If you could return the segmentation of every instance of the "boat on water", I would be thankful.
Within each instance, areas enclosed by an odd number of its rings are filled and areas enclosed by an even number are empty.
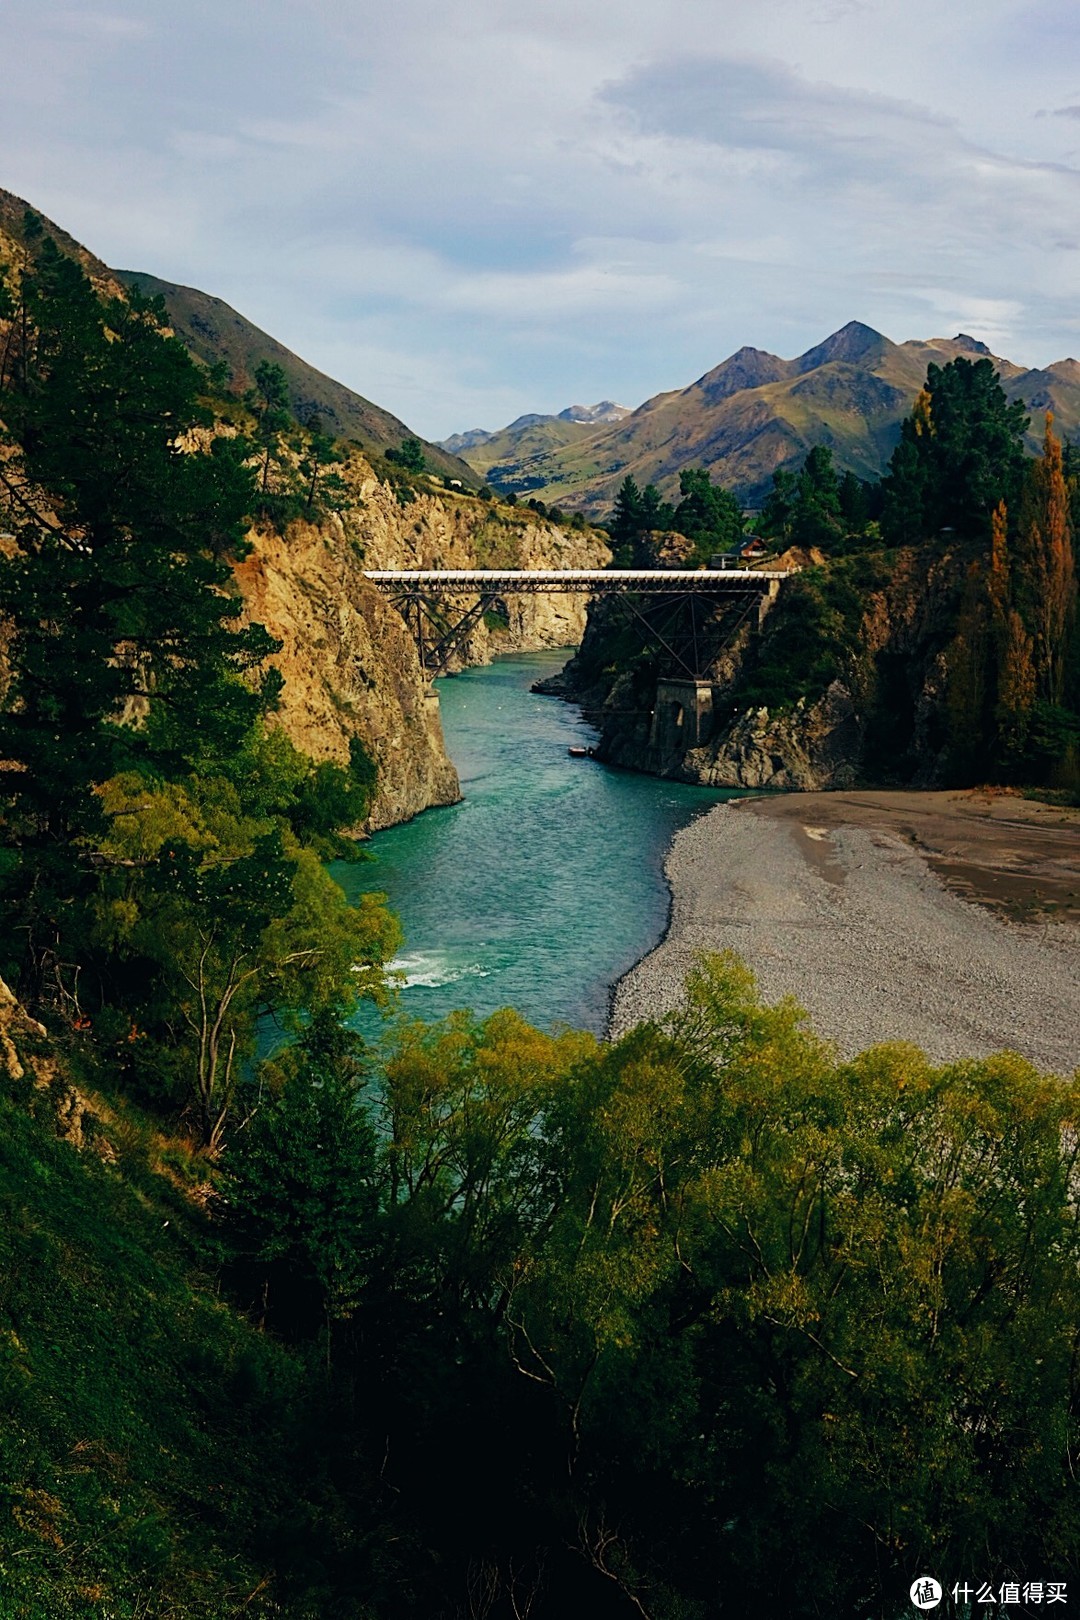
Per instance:
[[[570,746],[568,749],[569,756],[575,758],[590,758],[595,757],[595,751],[592,747],[574,746]]]

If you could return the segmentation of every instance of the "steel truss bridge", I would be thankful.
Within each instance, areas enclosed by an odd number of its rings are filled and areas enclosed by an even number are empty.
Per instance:
[[[682,675],[700,681],[710,646],[715,655],[715,639],[704,636],[706,621],[725,600],[742,609],[731,632],[739,628],[756,606],[759,625],[787,575],[782,571],[729,569],[453,570],[366,570],[364,577],[379,588],[398,608],[413,633],[422,666],[433,676],[446,672],[452,654],[487,612],[504,607],[508,595],[569,593],[621,597],[660,650]]]

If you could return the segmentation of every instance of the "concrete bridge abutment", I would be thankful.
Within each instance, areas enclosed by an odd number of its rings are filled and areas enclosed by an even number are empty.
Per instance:
[[[690,749],[703,745],[712,736],[714,687],[711,682],[686,678],[662,678],[658,681],[650,735],[650,746],[663,755],[681,755]]]

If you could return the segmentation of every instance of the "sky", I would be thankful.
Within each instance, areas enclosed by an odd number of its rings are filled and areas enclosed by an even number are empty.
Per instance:
[[[745,343],[791,357],[856,318],[899,340],[969,333],[1020,364],[1039,365],[1080,352],[1080,8],[1071,0],[574,0],[83,0],[0,0],[0,185],[25,198],[115,268],[143,270],[217,294],[313,364],[395,413],[427,438],[608,397],[633,407],[659,391],[685,386]]]

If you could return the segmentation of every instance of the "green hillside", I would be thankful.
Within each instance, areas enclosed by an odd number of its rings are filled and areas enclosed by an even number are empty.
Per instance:
[[[501,488],[522,493],[538,486],[541,481],[529,471],[536,461],[572,449],[582,440],[591,438],[598,430],[594,424],[566,420],[556,416],[526,418],[523,425],[512,424],[459,452],[473,470]]]
[[[24,1080],[13,1081],[0,1062],[0,1180],[6,1213],[0,1228],[0,1374],[6,1416],[0,1427],[0,1465],[5,1509],[0,1537],[0,1616],[31,1620],[111,1615],[121,1620],[164,1611],[150,1593],[170,1593],[172,1614],[217,1620],[246,1603],[252,1616],[266,1614],[263,1577],[299,1513],[314,1519],[313,1496],[298,1502],[289,1456],[297,1445],[295,1400],[303,1397],[305,1365],[226,1306],[198,1262],[210,1229],[181,1185],[193,1186],[200,1168],[180,1139],[170,1143],[129,1110],[82,1114],[83,1153],[56,1137],[56,1097]]]
[[[317,411],[335,437],[358,440],[366,450],[380,453],[399,446],[413,431],[399,419],[305,362],[217,297],[137,271],[116,271],[116,276],[124,285],[164,299],[173,329],[193,355],[207,364],[224,362],[230,373],[230,387],[239,391],[251,387],[256,366],[265,359],[280,365],[288,381],[291,407],[301,421]],[[428,466],[475,488],[481,480],[461,459],[432,444],[423,441]]]
[[[414,432],[396,417],[311,366],[218,298],[144,273],[113,270],[60,227],[38,213],[43,232],[80,265],[99,291],[119,295],[124,287],[136,287],[147,295],[163,297],[175,332],[192,354],[208,365],[223,361],[228,369],[231,388],[239,392],[252,385],[255,368],[262,360],[280,364],[288,382],[291,408],[301,421],[317,410],[333,436],[357,440],[369,451],[377,454],[398,446]],[[25,248],[25,223],[30,204],[0,188],[0,260],[20,254]],[[467,487],[477,487],[481,480],[463,461],[436,445],[423,441],[427,466],[462,481]]]

